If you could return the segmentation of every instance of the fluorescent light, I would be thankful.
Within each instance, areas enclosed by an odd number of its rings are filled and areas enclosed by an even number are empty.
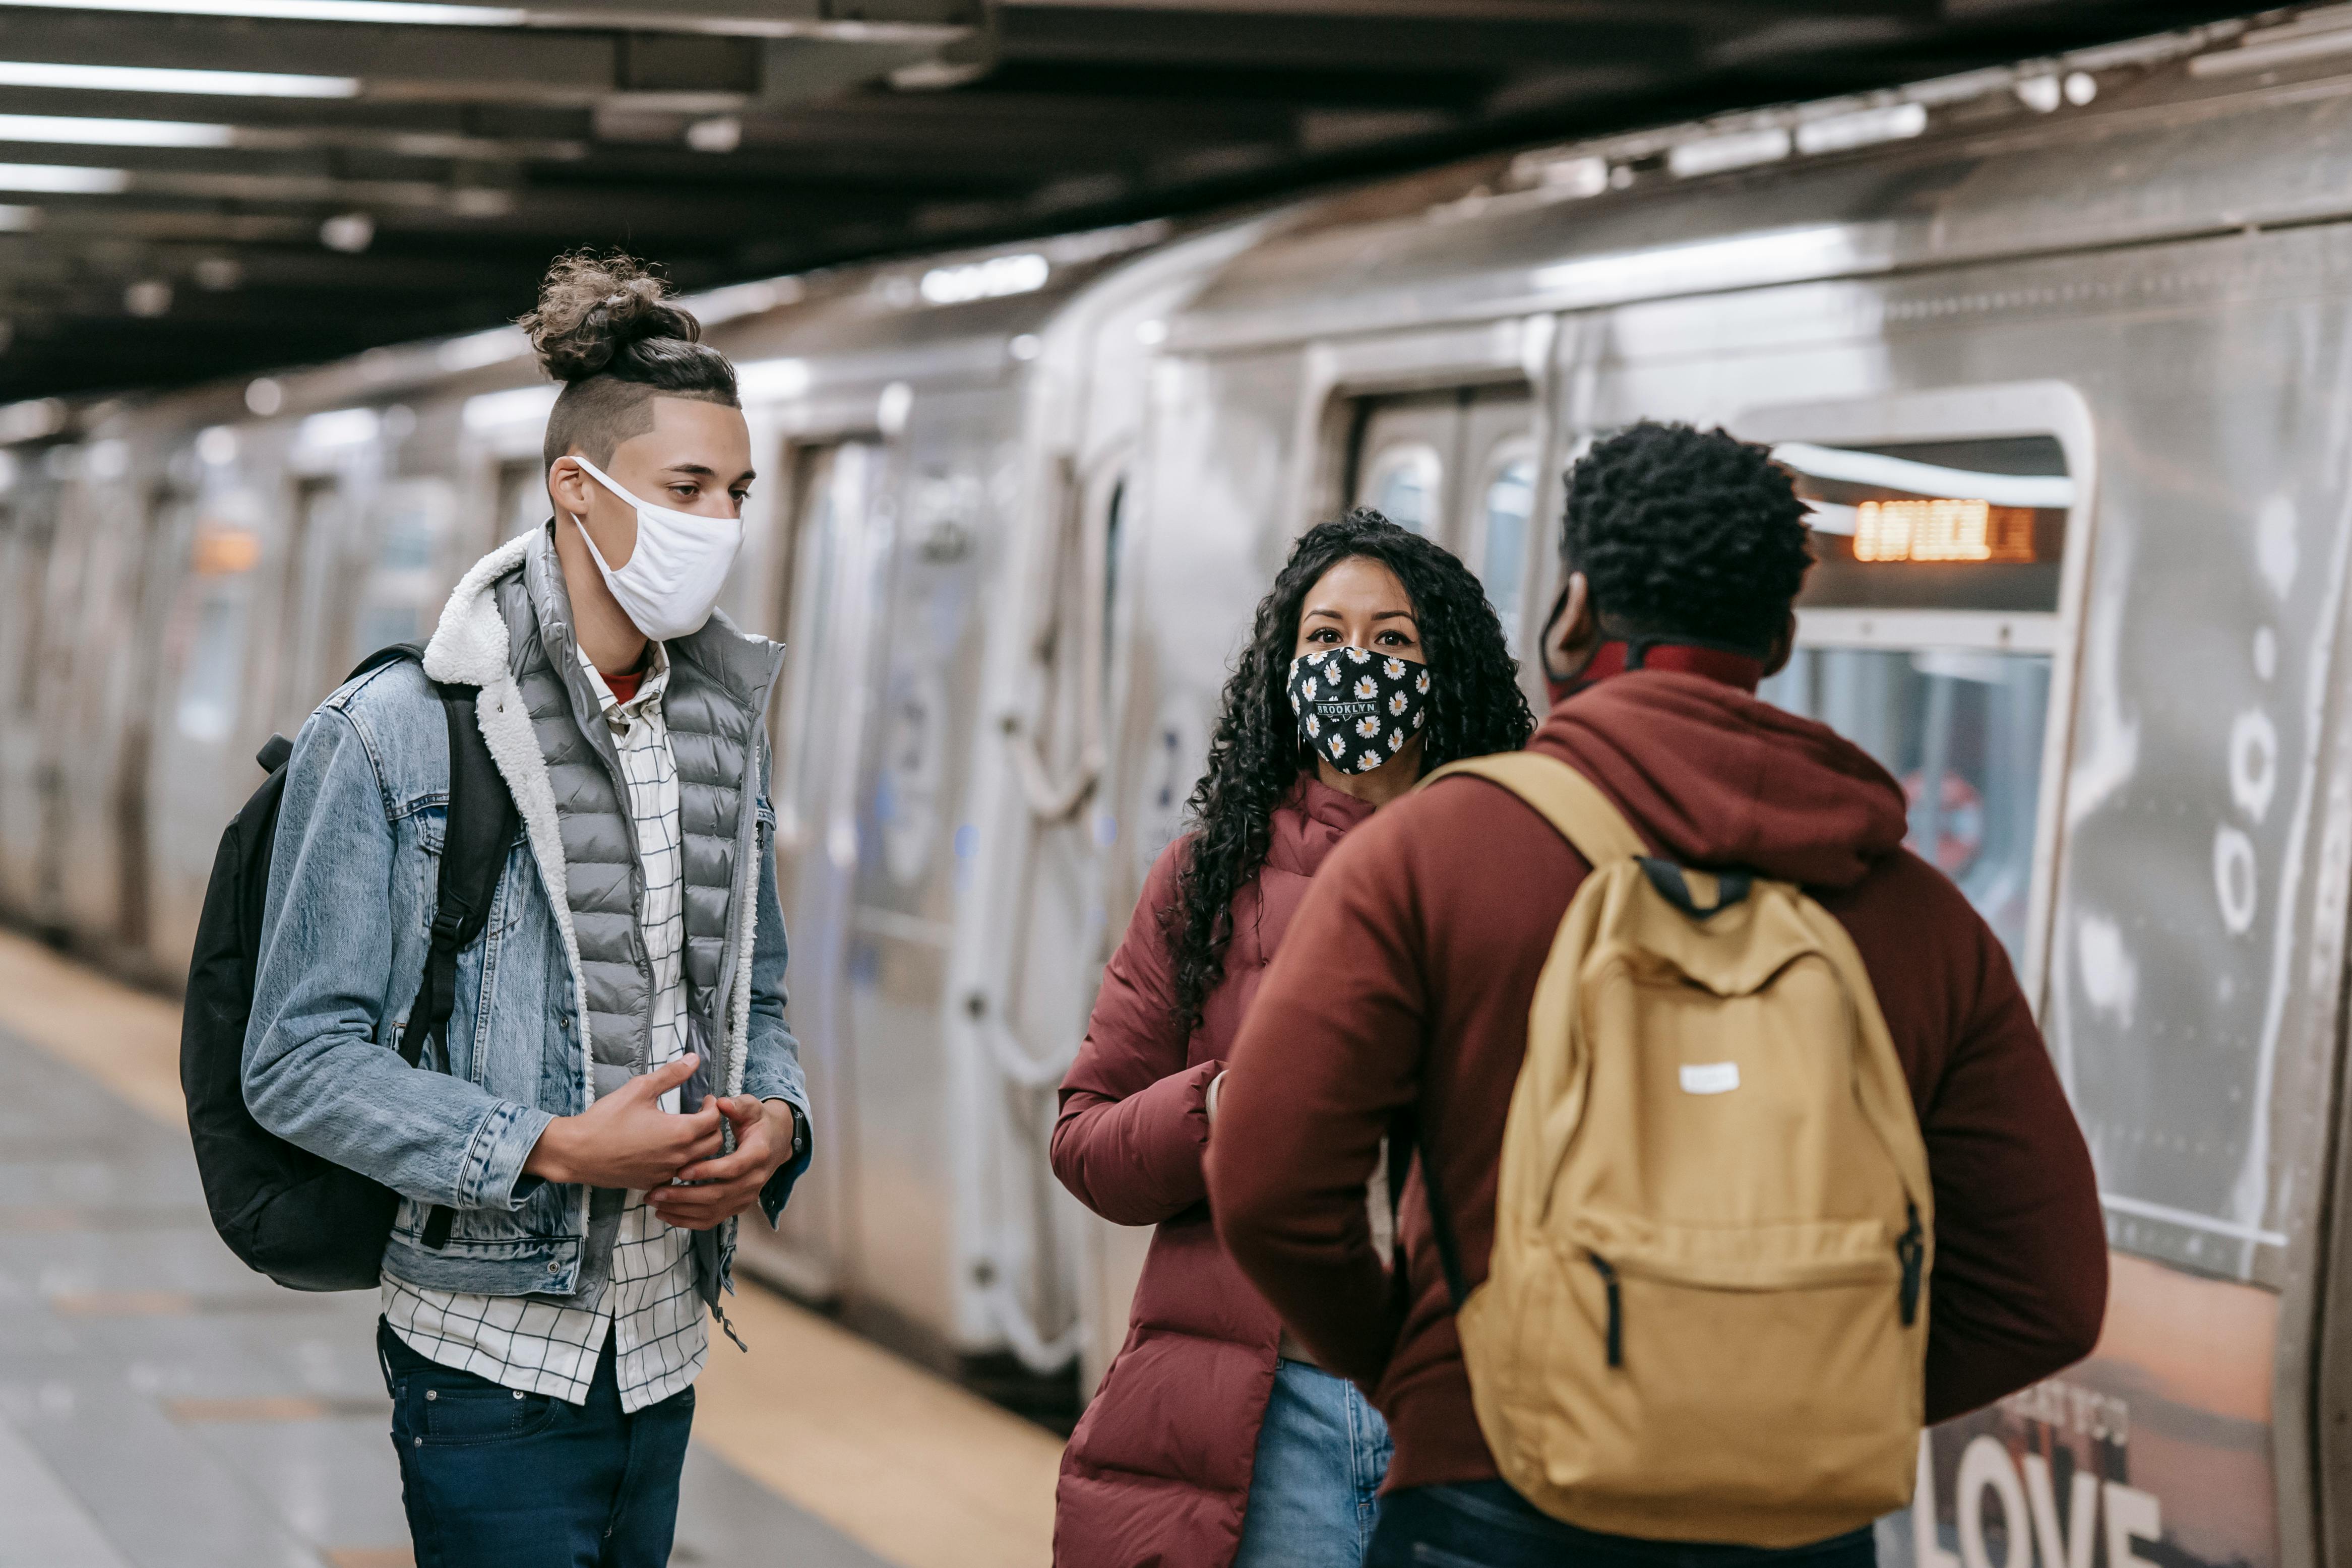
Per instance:
[[[1756,233],[1567,261],[1536,268],[1530,279],[1536,288],[1549,297],[1548,305],[1570,306],[1632,298],[1652,298],[1731,283],[1753,285],[1799,281],[1845,271],[1862,260],[1854,237],[1842,225],[1825,225]]]
[[[41,209],[32,206],[0,204],[0,232],[27,232],[38,226],[41,217]]]
[[[255,97],[351,98],[359,96],[361,82],[354,78],[160,68],[144,68],[0,60],[0,86]]]
[[[9,0],[12,5],[37,8],[342,22],[429,25],[523,26],[530,15],[520,8],[451,4],[411,3],[407,0]]]
[[[375,441],[380,426],[380,416],[373,408],[355,408],[320,413],[303,419],[298,429],[298,444],[307,447],[338,447],[365,444]]]
[[[1788,131],[1780,127],[1730,133],[1696,141],[1672,148],[1668,154],[1668,170],[1677,177],[1692,177],[1779,161],[1790,155],[1791,141]]]
[[[1809,155],[1845,151],[1917,136],[1927,127],[1927,110],[1919,103],[1902,103],[1832,116],[1798,125],[1795,134],[1798,152]]]
[[[812,378],[809,364],[801,358],[784,358],[745,362],[736,366],[739,394],[751,399],[786,399],[803,396],[809,389]]]
[[[1970,497],[1996,506],[2056,509],[2074,506],[2076,489],[2067,476],[2015,476],[1957,469],[1881,454],[1795,443],[1782,443],[1771,449],[1774,461],[1814,477],[1906,491],[1919,497]]]
[[[128,189],[131,173],[123,169],[50,164],[0,163],[0,190],[83,194],[113,194]]]
[[[461,422],[467,430],[489,430],[542,422],[548,417],[562,389],[551,385],[534,385],[501,392],[483,394],[468,399],[462,408]]]
[[[225,147],[232,145],[236,133],[231,126],[180,121],[11,114],[0,114],[0,141],[149,147]]]
[[[985,261],[930,269],[920,279],[919,293],[926,303],[946,305],[1026,293],[1045,287],[1051,268],[1045,256],[1032,252],[993,257]]]
[[[516,328],[504,326],[446,340],[436,350],[436,362],[442,370],[463,372],[521,357],[530,350],[527,337]]]

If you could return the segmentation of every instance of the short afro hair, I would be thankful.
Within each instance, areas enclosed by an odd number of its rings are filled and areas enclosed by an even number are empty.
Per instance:
[[[1600,442],[1574,465],[1569,476],[1559,549],[1566,569],[1584,573],[1593,605],[1612,632],[1696,639],[1763,652],[1779,636],[1812,559],[1805,503],[1795,495],[1792,479],[1762,445],[1741,442],[1725,432],[1644,420]]]

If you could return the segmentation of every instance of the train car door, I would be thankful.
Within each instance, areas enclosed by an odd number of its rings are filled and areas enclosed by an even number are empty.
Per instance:
[[[184,973],[223,818],[260,779],[252,754],[268,733],[270,691],[255,689],[257,675],[270,666],[275,601],[264,580],[267,517],[256,496],[233,479],[222,477],[200,493],[194,518],[175,560],[176,588],[163,620],[162,657],[152,699],[150,771],[151,960],[166,973]]]
[[[856,816],[857,739],[864,727],[869,628],[882,549],[866,524],[885,462],[877,442],[855,440],[796,447],[788,456],[793,493],[777,616],[788,653],[770,710],[774,758],[770,784],[780,900],[793,940],[788,1019],[799,1041],[815,1130],[814,1163],[773,1235],[747,1227],[744,1242],[751,1262],[803,1295],[828,1299],[845,1289],[857,1190],[856,1052],[843,986],[859,838]]]
[[[40,747],[37,722],[39,651],[44,642],[49,556],[54,532],[54,493],[27,475],[19,475],[5,499],[5,510],[0,517],[0,906],[21,918],[33,918],[39,895],[42,857],[39,786]]]
[[[1535,402],[1527,386],[1517,382],[1358,400],[1346,492],[1354,505],[1369,507],[1453,550],[1480,579],[1504,625],[1507,644],[1517,651],[1529,592],[1530,525],[1538,491]]]

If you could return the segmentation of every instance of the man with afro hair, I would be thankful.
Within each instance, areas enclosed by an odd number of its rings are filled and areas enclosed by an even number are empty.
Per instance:
[[[1936,1232],[1924,1409],[1941,1421],[2022,1388],[2090,1353],[2101,1325],[2106,1285],[2104,1228],[2088,1155],[2002,946],[1955,886],[1907,849],[1904,789],[1861,749],[1826,727],[1759,701],[1757,685],[1791,656],[1795,600],[1811,560],[1804,505],[1767,450],[1718,432],[1643,422],[1597,444],[1571,472],[1559,544],[1565,584],[1541,640],[1553,707],[1529,744],[1596,784],[1658,855],[1688,866],[1750,872],[1802,885],[1846,930],[1859,951],[1895,1041],[1928,1152]],[[1696,1561],[1689,1543],[1593,1535],[1542,1513],[1504,1481],[1474,1408],[1430,1201],[1436,1192],[1467,1291],[1488,1274],[1504,1122],[1524,1055],[1535,984],[1589,864],[1529,806],[1492,782],[1454,778],[1387,807],[1335,850],[1303,902],[1232,1051],[1207,1162],[1211,1206],[1226,1249],[1321,1364],[1364,1385],[1390,1422],[1395,1448],[1367,1568],[1433,1561],[1501,1568],[1605,1561],[1622,1566]],[[1401,1281],[1392,1284],[1371,1242],[1361,1194],[1389,1129],[1407,1113],[1419,1121],[1418,1167],[1402,1192]],[[1864,1568],[1875,1558],[1865,1529],[1787,1552],[1736,1552],[1738,1562]]]

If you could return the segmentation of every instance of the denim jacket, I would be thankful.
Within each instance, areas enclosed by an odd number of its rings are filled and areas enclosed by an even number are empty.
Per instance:
[[[568,906],[557,801],[510,664],[519,655],[498,606],[498,580],[520,570],[526,550],[552,551],[544,531],[512,542],[475,566],[453,594],[420,668],[406,660],[378,667],[331,694],[299,731],[289,766],[275,844],[244,1063],[247,1103],[268,1131],[394,1188],[404,1200],[386,1250],[386,1270],[418,1286],[500,1295],[571,1294],[578,1284],[587,1231],[587,1188],[525,1176],[522,1165],[550,1120],[583,1111],[593,1092],[582,1013],[587,990]],[[521,817],[481,938],[460,953],[447,1040],[415,1070],[395,1054],[428,949],[449,786],[446,717],[432,678],[480,686],[476,716]],[[764,743],[743,747],[738,800],[753,803],[756,822],[742,824],[726,929],[735,935],[718,986],[726,1001],[711,1079],[720,1092],[787,1101],[809,1116],[796,1043],[784,1024],[786,941],[774,878]],[[757,737],[781,650],[715,617],[702,631],[670,643],[675,680],[706,671],[705,695],[742,708],[745,732]],[[732,1266],[734,1221],[696,1246],[700,1292],[714,1305]],[[772,1224],[811,1155],[806,1143],[761,1194]],[[454,1211],[447,1244],[427,1249],[421,1236],[432,1206]]]

